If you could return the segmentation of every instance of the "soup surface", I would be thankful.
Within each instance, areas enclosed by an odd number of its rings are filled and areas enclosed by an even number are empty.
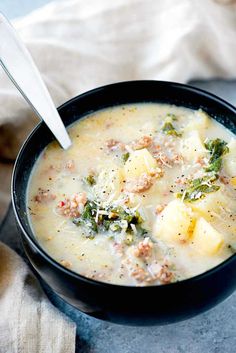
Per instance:
[[[28,216],[37,240],[49,255],[62,265],[80,274],[101,281],[129,285],[145,285],[164,284],[188,278],[201,273],[219,264],[234,253],[236,246],[236,144],[235,135],[200,110],[196,111],[176,106],[152,103],[145,103],[108,108],[94,113],[73,124],[68,130],[74,145],[66,151],[62,150],[56,142],[49,144],[39,158],[33,170],[28,187]]]

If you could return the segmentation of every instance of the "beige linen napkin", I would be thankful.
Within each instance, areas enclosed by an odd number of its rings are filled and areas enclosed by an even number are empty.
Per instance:
[[[34,276],[32,275],[27,266],[17,254],[0,242],[0,353],[74,353],[75,347],[75,325],[55,309],[48,301]]]
[[[53,98],[56,105],[84,91],[97,86],[117,81],[139,79],[155,79],[181,81],[185,82],[192,78],[204,78],[219,77],[230,78],[236,74],[236,6],[234,0],[116,0],[65,0],[52,3],[13,23],[29,49]],[[75,329],[73,325],[53,308],[45,298],[33,276],[21,259],[4,245],[0,245],[0,353],[73,352]],[[37,120],[6,77],[4,73],[0,72],[0,163],[0,191],[0,211],[6,208],[9,197],[9,177],[11,170],[11,164],[24,138],[35,124]]]

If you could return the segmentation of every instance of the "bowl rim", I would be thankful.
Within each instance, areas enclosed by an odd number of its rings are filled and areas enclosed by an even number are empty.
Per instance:
[[[163,288],[167,288],[178,287],[182,285],[187,285],[201,280],[213,275],[221,269],[229,265],[236,260],[236,253],[233,254],[224,261],[204,272],[186,279],[166,284],[159,284],[144,286],[140,286],[119,284],[99,281],[85,276],[63,266],[51,257],[36,240],[35,238],[28,233],[18,213],[16,205],[16,182],[18,167],[22,156],[29,142],[33,138],[34,134],[42,127],[47,125],[42,121],[40,121],[29,134],[24,141],[19,151],[14,164],[11,181],[11,197],[14,214],[21,231],[30,243],[48,263],[65,274],[77,280],[81,281],[97,286],[108,288],[120,288],[130,290],[147,290],[151,288],[158,288],[158,290],[163,290]],[[190,85],[172,81],[154,80],[130,80],[128,81],[121,81],[97,87],[80,94],[72,98],[60,105],[57,109],[60,113],[60,110],[81,98],[95,94],[100,91],[106,90],[114,86],[134,84],[145,84],[152,83],[180,88],[207,97],[214,100],[230,109],[236,114],[236,108],[230,103],[214,94],[202,89]]]

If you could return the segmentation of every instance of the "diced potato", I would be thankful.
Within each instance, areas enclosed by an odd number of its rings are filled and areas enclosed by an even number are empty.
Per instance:
[[[229,149],[229,153],[226,154],[223,158],[223,164],[224,168],[229,175],[229,176],[233,177],[236,176],[236,139],[232,139],[229,143],[228,145]]]
[[[124,173],[126,178],[132,178],[139,177],[141,174],[145,173],[149,174],[153,169],[157,167],[157,162],[152,156],[146,148],[138,150],[137,150],[132,153],[126,162],[124,168]]]
[[[183,140],[181,148],[181,153],[186,160],[189,161],[193,161],[205,156],[207,152],[203,144],[198,131],[191,131],[190,133],[184,136],[183,135]]]
[[[105,200],[109,200],[111,197],[111,200],[116,199],[120,196],[121,191],[123,184],[123,176],[122,169],[115,166],[110,166],[112,167],[104,169],[99,173],[97,181],[93,189],[98,199]]]
[[[222,246],[224,242],[224,238],[223,237],[217,230],[213,228],[211,224],[207,222],[204,218],[201,217],[201,218],[197,220],[194,230],[192,240],[193,245],[196,250],[204,255],[213,255],[217,253],[220,249]]]
[[[214,215],[214,213],[221,214],[222,212],[222,208],[232,209],[232,212],[235,208],[235,204],[234,201],[227,196],[222,189],[222,188],[216,192],[206,195],[205,198],[198,200],[200,201],[195,201],[190,204],[191,208],[201,216],[205,218],[207,220],[211,220]]]
[[[198,131],[198,132],[203,139],[206,130],[209,125],[210,121],[210,118],[207,113],[206,113],[200,109],[194,113],[193,121],[189,122],[187,125],[184,130],[185,132]]]
[[[232,177],[230,181],[230,182],[232,186],[236,186],[236,177]]]
[[[179,200],[174,200],[169,203],[158,217],[154,226],[154,235],[157,239],[161,239],[165,241],[178,241],[183,242],[188,240],[191,235],[192,225],[193,220],[191,213],[191,209],[184,204],[184,203]]]

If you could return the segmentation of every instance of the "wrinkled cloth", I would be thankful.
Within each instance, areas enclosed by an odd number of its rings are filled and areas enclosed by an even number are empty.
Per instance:
[[[116,1],[106,0],[66,0],[53,2],[23,18],[14,21],[14,25],[31,53],[51,94],[56,106],[86,90],[109,83],[126,80],[147,79],[168,80],[186,82],[193,78],[233,78],[236,73],[236,0],[120,0]],[[41,290],[36,280],[21,258],[0,242],[0,353],[11,353],[22,352],[27,353],[74,352],[75,325],[52,307]],[[9,201],[9,179],[12,163],[22,142],[38,120],[2,71],[0,71],[0,211],[1,214]]]
[[[12,250],[4,244],[0,242],[0,318],[0,353],[73,353],[75,350],[75,325],[55,308],[51,305],[40,287],[38,282],[22,259]]]
[[[193,78],[209,78],[214,77],[233,78],[236,73],[236,2],[228,0],[121,0],[117,1],[103,0],[67,0],[52,3],[13,23],[14,24],[31,53],[57,106],[75,95],[94,87],[118,81],[141,79],[154,79],[186,82]],[[20,145],[37,120],[21,97],[9,81],[5,74],[1,72],[0,77],[0,156],[9,159],[14,159]]]

